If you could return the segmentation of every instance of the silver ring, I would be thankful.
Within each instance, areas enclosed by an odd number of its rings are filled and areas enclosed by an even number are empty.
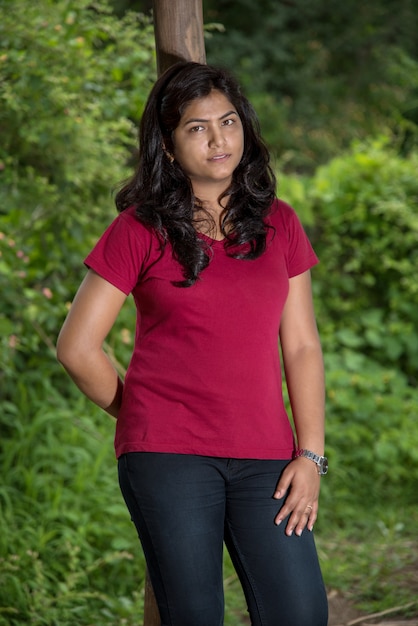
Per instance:
[[[306,508],[310,509],[311,511],[313,507],[311,505],[307,505]]]

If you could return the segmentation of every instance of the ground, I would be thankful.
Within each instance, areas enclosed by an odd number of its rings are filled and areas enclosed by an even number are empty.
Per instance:
[[[352,565],[357,563],[361,575],[354,584],[351,596],[349,592],[337,591],[327,586],[329,606],[329,626],[418,626],[418,541],[409,534],[402,534],[403,526],[399,526],[399,533],[393,536],[389,533],[386,538],[367,544],[366,549],[373,552],[373,559],[364,560],[364,546],[360,543],[356,550],[352,543],[345,546],[340,543],[333,546],[334,552],[340,550],[346,559],[350,557]],[[386,603],[390,608],[374,613],[365,610],[361,612],[358,605],[360,598],[362,586],[368,584],[377,586],[380,594],[385,593]],[[327,550],[332,549],[327,544]],[[390,595],[386,595],[386,589]]]
[[[328,626],[418,626],[418,604],[414,603],[414,613],[415,617],[411,617],[408,619],[404,617],[399,617],[399,612],[390,610],[384,612],[368,615],[359,611],[351,600],[338,592],[332,590],[328,592],[329,612],[329,619]],[[248,615],[240,615],[243,624],[251,625]]]
[[[415,616],[408,619],[401,617],[397,617],[396,611],[387,611],[379,614],[369,615],[362,613],[354,607],[353,603],[347,598],[335,591],[328,592],[329,608],[329,626],[418,626],[418,611]]]

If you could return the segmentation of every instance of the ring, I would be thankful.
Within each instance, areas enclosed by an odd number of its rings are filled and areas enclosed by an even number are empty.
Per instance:
[[[312,510],[313,507],[310,505],[308,505],[305,507]]]

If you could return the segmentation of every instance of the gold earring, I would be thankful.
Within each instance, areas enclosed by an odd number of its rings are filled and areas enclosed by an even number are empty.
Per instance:
[[[168,159],[171,165],[174,161],[174,156],[164,147],[163,149],[164,153]]]

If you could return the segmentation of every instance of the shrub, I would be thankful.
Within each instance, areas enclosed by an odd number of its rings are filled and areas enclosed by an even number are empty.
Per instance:
[[[311,179],[284,178],[282,187],[286,196],[302,216],[321,262],[313,271],[313,287],[319,327],[324,350],[327,385],[327,449],[331,462],[331,470],[323,485],[323,504],[327,517],[343,523],[356,514],[359,506],[377,507],[384,500],[409,505],[414,501],[418,474],[418,423],[418,401],[416,393],[418,362],[418,286],[414,271],[418,264],[418,215],[416,211],[418,195],[418,161],[416,153],[405,159],[394,153],[387,141],[379,140],[366,145],[355,145],[352,150],[319,169]]]
[[[136,535],[118,489],[112,446],[113,423],[81,396],[55,360],[55,341],[71,300],[84,272],[81,261],[115,213],[111,197],[112,187],[127,175],[126,165],[134,143],[135,127],[154,76],[154,43],[151,23],[140,16],[128,15],[122,20],[114,18],[105,2],[78,0],[34,3],[24,0],[11,3],[0,0],[1,17],[0,28],[0,135],[0,288],[2,295],[0,311],[0,459],[2,482],[0,493],[0,624],[115,624],[137,624],[142,608],[140,588],[144,567]],[[109,342],[109,352],[126,363],[132,344],[123,318],[132,314],[127,305]],[[136,570],[131,563],[134,553],[138,555]]]
[[[314,237],[315,245],[322,262],[316,271],[317,297],[320,324],[324,329],[325,338],[330,337],[341,346],[352,347],[386,367],[397,368],[407,376],[411,384],[417,385],[416,374],[418,370],[418,284],[415,277],[415,269],[418,265],[418,215],[417,211],[418,191],[418,154],[413,154],[408,158],[400,158],[381,140],[366,146],[357,144],[349,154],[340,157],[318,170],[311,182],[308,194],[312,212],[316,216]]]
[[[33,3],[26,0],[18,0],[3,7],[0,34],[2,49],[0,56],[0,130],[2,138],[0,149],[0,286],[3,296],[0,312],[1,349],[0,356],[1,369],[0,382],[7,398],[12,398],[16,376],[52,376],[61,385],[53,355],[55,339],[75,290],[83,275],[82,259],[115,213],[111,197],[112,188],[127,175],[128,148],[134,145],[135,123],[141,113],[154,73],[154,44],[152,26],[145,18],[129,14],[121,20],[115,18],[104,2],[90,3],[84,0]],[[41,371],[33,365],[42,362]]]

